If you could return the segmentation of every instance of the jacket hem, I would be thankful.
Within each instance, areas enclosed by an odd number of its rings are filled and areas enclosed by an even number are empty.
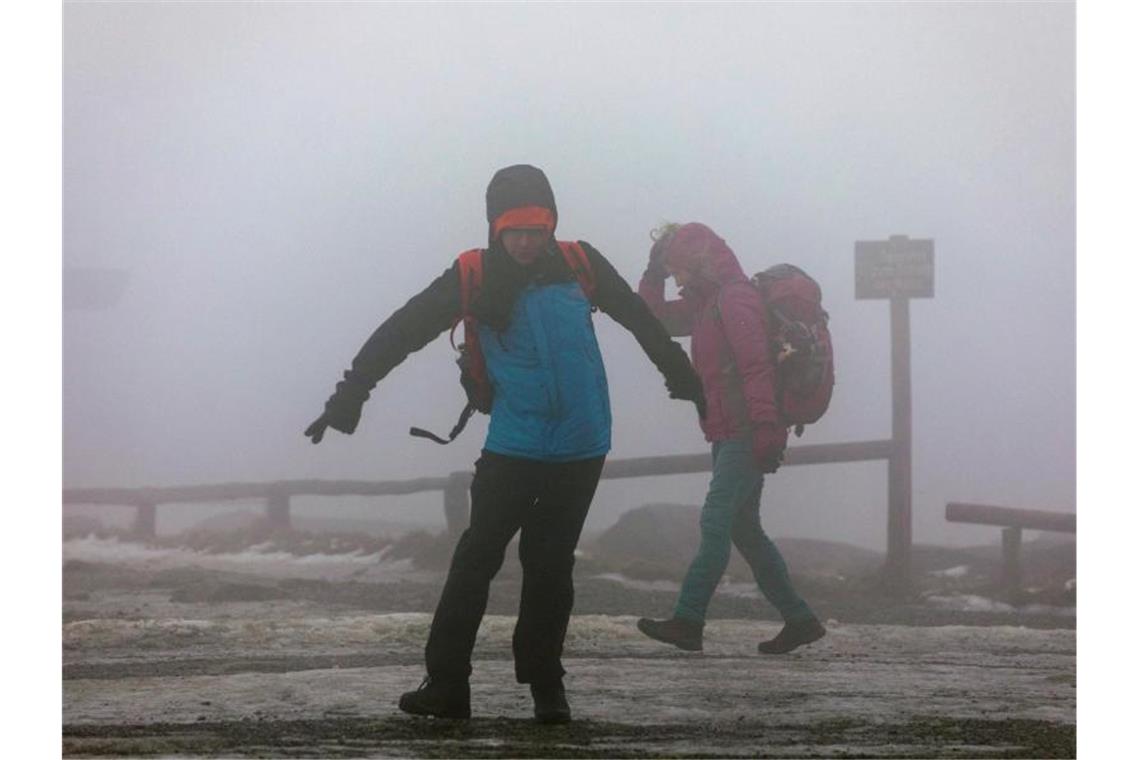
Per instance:
[[[612,446],[608,444],[587,451],[565,454],[538,454],[532,451],[515,450],[500,446],[488,441],[484,446],[484,450],[496,454],[509,457],[549,463],[564,463],[596,458],[607,454]]]

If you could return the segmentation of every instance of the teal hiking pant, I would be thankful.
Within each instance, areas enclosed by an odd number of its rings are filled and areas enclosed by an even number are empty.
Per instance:
[[[699,548],[686,573],[674,611],[675,617],[704,622],[708,605],[729,561],[731,546],[735,545],[748,563],[760,591],[787,622],[794,622],[810,618],[814,614],[792,586],[785,562],[776,546],[762,530],[759,518],[760,501],[764,478],[753,459],[750,439],[740,438],[712,443],[713,473],[700,518],[701,538]]]

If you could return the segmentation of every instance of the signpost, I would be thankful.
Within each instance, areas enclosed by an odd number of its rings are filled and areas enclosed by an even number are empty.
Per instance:
[[[856,300],[873,299],[890,301],[892,402],[892,451],[889,459],[887,559],[884,574],[889,585],[901,590],[910,586],[912,530],[912,445],[909,298],[933,298],[934,264],[933,239],[914,239],[894,234],[886,241],[856,241],[855,246],[855,296]]]

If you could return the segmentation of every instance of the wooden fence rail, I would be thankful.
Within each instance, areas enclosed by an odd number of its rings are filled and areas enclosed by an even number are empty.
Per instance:
[[[1001,582],[1008,600],[1015,603],[1022,598],[1021,544],[1023,529],[1070,533],[1076,533],[1076,514],[1032,509],[1015,508],[960,502],[951,502],[946,504],[945,515],[947,521],[952,522],[992,525],[1002,527],[1002,577]]]
[[[959,502],[951,502],[946,505],[946,521],[993,525],[1012,528],[1072,533],[1076,532],[1076,514],[1030,509],[1014,508]]]
[[[259,499],[265,500],[267,518],[274,527],[288,528],[290,524],[290,499],[295,496],[364,496],[403,495],[431,491],[442,491],[444,514],[449,531],[456,535],[465,528],[468,520],[468,494],[472,473],[461,471],[445,476],[396,481],[330,480],[292,480],[252,483],[241,482],[170,487],[115,488],[69,488],[63,490],[63,504],[117,505],[136,508],[135,532],[143,536],[154,536],[156,527],[156,509],[161,505]],[[602,473],[603,479],[663,476],[711,471],[711,456],[703,454],[616,459],[607,461]],[[788,448],[784,464],[791,465],[882,460],[889,459],[893,450],[891,440],[814,445]]]

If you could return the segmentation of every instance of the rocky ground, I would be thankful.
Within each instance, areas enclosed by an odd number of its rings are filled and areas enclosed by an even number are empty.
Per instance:
[[[189,534],[143,545],[72,536],[64,545],[64,753],[76,757],[1075,757],[1075,560],[1072,542],[1032,541],[1024,547],[1026,594],[1013,605],[1000,598],[998,547],[966,549],[915,547],[915,583],[906,593],[886,593],[878,578],[881,556],[851,547],[814,541],[780,541],[801,591],[828,623],[828,637],[788,657],[760,657],[754,644],[779,630],[773,611],[750,591],[746,571],[734,564],[711,609],[704,654],[687,654],[647,640],[635,630],[636,616],[668,613],[687,549],[682,543],[664,551],[622,524],[585,545],[576,569],[577,599],[565,656],[576,721],[566,728],[533,726],[527,692],[513,681],[509,642],[520,582],[517,563],[509,559],[495,585],[476,651],[472,722],[413,719],[394,710],[399,693],[416,685],[422,675],[422,648],[451,544],[447,535],[411,534],[392,541],[376,537],[231,531],[224,535]],[[284,558],[269,571],[247,558],[262,555]]]

